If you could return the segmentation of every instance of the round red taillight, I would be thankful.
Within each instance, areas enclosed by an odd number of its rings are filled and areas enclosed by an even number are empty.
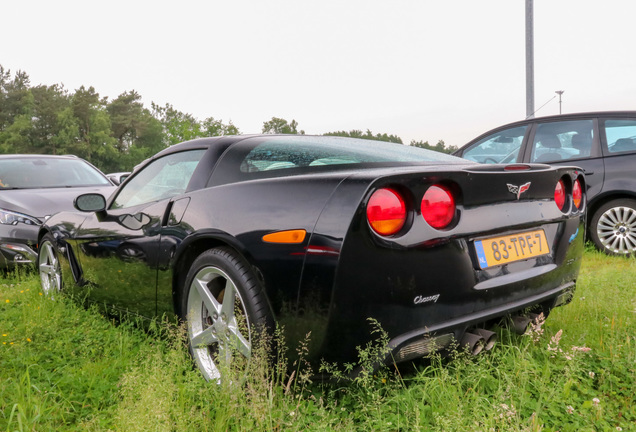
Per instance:
[[[558,208],[562,211],[563,211],[565,206],[566,200],[566,196],[565,185],[563,181],[564,180],[559,180],[555,188],[554,196],[555,202]]]
[[[399,193],[392,189],[386,188],[377,190],[373,193],[368,202],[366,211],[368,221],[373,230],[380,235],[385,236],[393,235],[400,231],[406,221],[406,205]]]
[[[452,221],[454,217],[456,209],[455,200],[452,194],[448,188],[442,185],[433,185],[426,190],[421,203],[421,209],[422,215],[426,222],[432,227],[438,229],[442,229],[448,226]]]
[[[577,209],[580,209],[582,204],[583,196],[582,187],[580,181],[580,179],[578,179],[574,182],[573,189],[573,202]]]

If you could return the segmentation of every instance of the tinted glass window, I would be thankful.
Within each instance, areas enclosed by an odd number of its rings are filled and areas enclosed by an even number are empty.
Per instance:
[[[520,150],[527,127],[527,125],[499,131],[480,140],[463,153],[463,157],[469,160],[484,163],[513,163],[518,161]]]
[[[446,154],[405,145],[373,141],[366,141],[335,137],[314,137],[291,136],[268,138],[254,146],[245,156],[240,166],[241,172],[254,172],[278,170],[303,167],[318,167],[349,164],[400,162],[428,162],[457,161],[457,158]]]
[[[226,184],[241,181],[267,178],[351,170],[361,170],[384,166],[409,165],[420,165],[463,164],[470,163],[463,159],[447,154],[413,146],[369,140],[328,136],[287,135],[283,136],[249,137],[234,143],[224,154],[215,167],[211,177],[208,182],[208,186]]]
[[[636,151],[636,119],[619,119],[615,120],[605,120],[605,129],[606,139],[608,146],[609,153],[616,153],[628,151]]]
[[[110,208],[125,208],[137,205],[169,198],[185,192],[189,182],[205,150],[192,150],[168,155],[154,161],[137,173],[119,192]]]
[[[26,157],[22,158],[0,159],[0,188],[30,189],[35,188],[51,188],[102,185],[110,185],[107,179],[96,169],[81,159],[68,159]]]
[[[541,163],[556,162],[563,160],[582,158],[589,157],[591,153],[594,138],[593,133],[593,120],[583,120],[556,122],[542,123],[538,124],[533,141],[531,152],[531,162],[537,162]]]

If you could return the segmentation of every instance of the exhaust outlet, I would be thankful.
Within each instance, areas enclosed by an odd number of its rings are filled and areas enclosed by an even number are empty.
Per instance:
[[[529,318],[522,316],[515,316],[511,317],[513,329],[517,334],[522,335],[525,333],[528,327],[532,320]]]
[[[495,332],[481,328],[477,328],[473,330],[475,334],[481,336],[484,340],[484,350],[488,351],[492,349],[498,340],[498,336]]]
[[[477,355],[484,349],[485,341],[483,337],[477,334],[465,332],[461,340],[460,345],[460,349],[466,349],[473,355]]]

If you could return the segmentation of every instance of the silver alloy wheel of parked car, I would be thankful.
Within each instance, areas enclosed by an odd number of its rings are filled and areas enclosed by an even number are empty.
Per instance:
[[[598,248],[608,253],[616,255],[629,255],[636,252],[636,201],[629,199],[623,199],[610,202],[599,209],[594,216],[591,224],[593,231],[591,233],[592,239]]]
[[[199,369],[207,380],[220,381],[222,373],[220,367],[226,367],[231,362],[232,356],[238,354],[247,359],[251,356],[251,335],[249,319],[240,293],[236,283],[227,273],[217,266],[207,266],[200,269],[191,281],[187,302],[187,317],[188,335],[193,356]],[[221,366],[220,361],[228,362]]]
[[[51,295],[61,290],[62,284],[62,277],[60,264],[54,247],[52,243],[53,239],[48,235],[43,238],[39,249],[38,262],[38,270],[40,275],[42,288],[45,295]]]

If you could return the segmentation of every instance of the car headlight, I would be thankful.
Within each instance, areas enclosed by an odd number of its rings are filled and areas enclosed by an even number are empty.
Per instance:
[[[33,217],[23,214],[11,211],[0,209],[0,224],[11,225],[16,225],[19,223],[23,223],[27,225],[41,225],[41,222],[37,219]]]

